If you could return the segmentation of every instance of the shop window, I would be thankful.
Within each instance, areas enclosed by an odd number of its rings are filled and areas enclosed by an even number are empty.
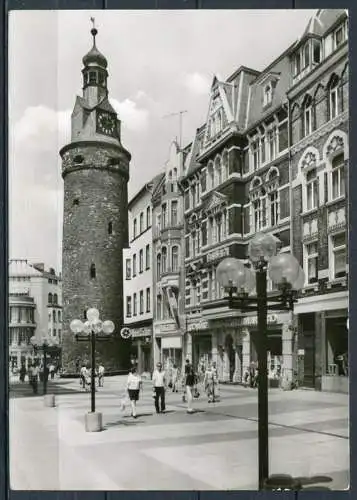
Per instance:
[[[346,233],[345,232],[335,235],[330,236],[331,243],[332,271],[332,275],[333,279],[340,278],[346,276],[347,249],[346,246]]]
[[[305,245],[305,271],[307,282],[308,284],[312,284],[317,282],[318,278],[318,246],[317,242],[313,242]]]

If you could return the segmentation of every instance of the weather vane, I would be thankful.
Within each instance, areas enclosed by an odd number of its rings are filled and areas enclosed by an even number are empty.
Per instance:
[[[90,20],[91,21],[93,26],[91,30],[91,33],[93,37],[94,41],[95,44],[95,36],[96,36],[98,32],[95,26],[95,18],[93,17],[91,17]]]

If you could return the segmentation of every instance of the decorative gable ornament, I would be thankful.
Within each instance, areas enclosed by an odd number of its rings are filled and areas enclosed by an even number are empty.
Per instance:
[[[342,137],[338,136],[334,136],[330,142],[330,143],[327,148],[327,155],[330,155],[336,151],[340,149],[343,149],[344,145],[344,142]]]
[[[310,152],[306,154],[301,164],[303,169],[306,169],[316,165],[316,156],[314,153]]]
[[[212,211],[216,209],[221,207],[227,203],[227,197],[224,195],[220,193],[215,191],[216,192],[213,192],[209,200],[208,204],[206,208],[206,211]]]

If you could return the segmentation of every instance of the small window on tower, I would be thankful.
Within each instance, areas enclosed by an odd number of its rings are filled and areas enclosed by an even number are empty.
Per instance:
[[[77,198],[76,197],[73,201],[73,205],[76,206],[80,205],[79,204],[79,199]]]
[[[96,269],[95,264],[92,264],[90,268],[90,278],[92,279],[96,278]]]
[[[76,155],[73,159],[73,160],[75,164],[79,164],[83,163],[84,159],[85,158],[81,155]]]
[[[104,81],[104,77],[103,73],[100,72],[98,76],[99,76],[99,84],[102,85],[103,85]]]
[[[89,73],[89,83],[96,83],[96,76],[97,76],[96,72],[92,71],[90,72]]]
[[[109,234],[111,235],[113,231],[113,226],[112,222],[109,222],[108,225],[108,234]]]

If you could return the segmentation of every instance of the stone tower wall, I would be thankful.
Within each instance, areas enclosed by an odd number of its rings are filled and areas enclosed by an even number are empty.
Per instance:
[[[63,368],[68,372],[74,373],[76,359],[90,361],[90,342],[76,342],[69,328],[70,322],[77,317],[83,321],[85,312],[90,306],[99,309],[101,320],[110,319],[116,324],[113,340],[97,343],[97,359],[102,361],[107,370],[128,368],[130,343],[120,338],[120,330],[124,322],[123,315],[123,300],[122,251],[128,244],[128,227],[127,186],[130,155],[123,149],[103,143],[73,143],[61,150],[64,184],[63,257]],[[96,278],[91,278],[91,264],[95,265]],[[112,234],[109,234],[109,222],[112,226]]]

